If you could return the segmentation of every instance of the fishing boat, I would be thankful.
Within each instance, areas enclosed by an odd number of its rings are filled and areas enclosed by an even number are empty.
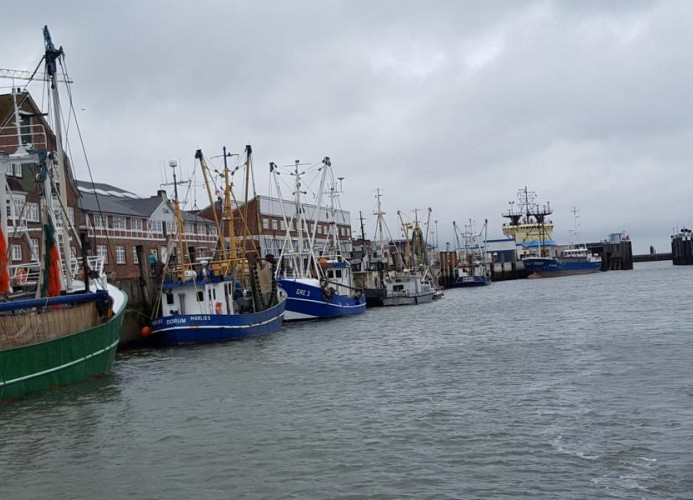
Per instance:
[[[486,236],[487,224],[486,220],[480,233],[475,233],[471,219],[466,226],[463,235],[464,244],[461,246],[459,233],[457,224],[453,221],[453,227],[457,244],[457,253],[458,263],[454,270],[454,279],[452,285],[454,287],[470,287],[483,286],[491,284],[491,273],[490,264],[488,260],[486,246],[487,238]]]
[[[338,231],[337,219],[340,188],[335,181],[329,157],[325,157],[319,167],[312,171],[301,170],[302,165],[297,161],[289,173],[293,178],[294,200],[287,203],[281,196],[281,168],[271,162],[270,168],[280,200],[285,233],[276,274],[279,285],[287,294],[286,321],[340,317],[363,314],[366,304],[362,291],[355,287],[351,266]],[[307,173],[314,173],[319,180],[316,204],[310,212],[302,197],[309,185],[302,180]],[[330,196],[329,206],[324,206],[323,196],[326,192]]]
[[[19,128],[19,112],[15,113],[18,143],[15,151],[0,156],[0,247],[0,401],[105,374],[111,369],[119,342],[123,318],[127,303],[127,294],[108,283],[103,270],[103,258],[87,256],[83,245],[81,260],[72,254],[71,245],[78,245],[80,241],[71,220],[67,205],[67,184],[72,177],[68,174],[67,157],[63,148],[59,83],[69,83],[69,78],[58,75],[58,68],[64,68],[62,47],[57,50],[52,42],[48,28],[43,28],[45,48],[45,77],[50,83],[53,131],[42,125],[40,134],[31,137],[30,144],[21,143],[26,131]],[[5,175],[10,167],[36,172],[42,231],[42,236],[37,255],[31,261],[9,266],[8,240],[17,241],[16,233],[25,223],[15,221],[13,233],[8,233],[7,207],[12,207],[16,202]]]
[[[436,289],[428,265],[426,251],[426,241],[418,221],[417,211],[415,211],[415,220],[411,223],[405,223],[402,218],[401,211],[397,211],[405,236],[405,249],[403,255],[398,253],[394,269],[388,273],[384,281],[387,295],[383,299],[383,306],[408,305],[416,305],[429,302],[437,298]]]
[[[245,159],[245,203],[236,211],[232,208],[239,205],[233,196],[230,170],[227,161],[228,154],[223,147],[223,199],[214,199],[210,185],[211,171],[200,149],[195,154],[206,185],[218,238],[215,248],[207,250],[190,248],[185,243],[182,230],[170,239],[158,302],[154,309],[155,318],[151,322],[150,340],[157,345],[177,345],[226,341],[257,334],[273,333],[280,329],[284,318],[286,299],[284,292],[278,288],[275,277],[276,261],[272,255],[260,256],[256,240],[248,236],[248,222],[249,218],[247,196],[250,179],[252,149],[247,145]],[[184,228],[175,175],[176,161],[169,164],[174,170],[174,193],[173,206],[178,228]]]
[[[398,247],[394,245],[393,239],[384,218],[385,213],[382,209],[381,202],[381,191],[379,187],[376,191],[376,209],[373,213],[376,217],[376,225],[373,245],[366,245],[365,232],[363,225],[363,220],[361,216],[361,240],[363,244],[363,251],[358,263],[353,264],[355,285],[363,291],[366,301],[367,307],[375,307],[382,306],[388,291],[385,281],[386,276],[389,280],[389,272],[394,269],[393,257],[398,253]]]

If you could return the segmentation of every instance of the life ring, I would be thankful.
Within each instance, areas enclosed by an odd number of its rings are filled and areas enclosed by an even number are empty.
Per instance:
[[[28,276],[27,270],[23,267],[18,267],[20,268],[17,268],[14,274],[14,279],[17,286],[23,286],[27,284]]]
[[[221,314],[222,312],[222,303],[219,301],[218,300],[215,304],[215,313],[217,314]]]

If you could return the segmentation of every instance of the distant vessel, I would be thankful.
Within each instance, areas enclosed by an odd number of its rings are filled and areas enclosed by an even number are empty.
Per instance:
[[[293,204],[282,201],[282,209],[286,231],[276,275],[279,285],[287,294],[285,321],[325,318],[363,314],[367,303],[360,290],[354,286],[350,264],[341,248],[336,220],[338,188],[333,176],[330,159],[326,156],[317,170],[320,174],[319,189],[314,212],[310,218],[302,199],[302,178],[306,172],[300,172],[298,160],[291,175],[295,176]],[[324,212],[328,220],[327,234],[323,238],[317,239],[318,222]],[[274,175],[277,191],[281,198],[278,167],[271,163],[271,171]],[[327,191],[330,198],[330,206],[326,209],[322,203],[322,196]]]
[[[511,221],[504,223],[502,228],[503,234],[514,239],[517,246],[521,247],[519,258],[527,256],[545,253],[550,248],[556,245],[553,240],[553,223],[546,218],[553,212],[549,204],[541,205],[535,202],[537,196],[525,186],[517,192],[517,202],[511,200],[509,210],[501,215]]]
[[[487,256],[486,246],[487,238],[487,220],[484,225],[479,235],[474,232],[472,221],[470,220],[463,233],[463,244],[460,243],[460,239],[458,227],[453,220],[453,225],[457,246],[458,265],[454,270],[454,276],[453,287],[472,287],[489,285],[491,282],[491,271]]]
[[[271,255],[260,259],[254,238],[235,234],[229,169],[226,163],[227,153],[224,147],[223,194],[221,201],[221,219],[227,223],[223,227],[214,208],[214,217],[218,238],[216,248],[209,255],[199,254],[191,255],[180,234],[170,242],[159,300],[156,305],[158,316],[151,324],[151,340],[158,345],[174,345],[225,341],[256,334],[279,331],[283,321],[286,299],[278,288],[274,275],[275,260]],[[200,149],[194,154],[200,165],[212,206],[217,207],[217,201],[212,198],[208,180],[209,169]],[[184,226],[175,181],[176,162],[171,162],[174,172],[174,209],[179,234]],[[246,169],[250,169],[250,146],[246,150]],[[249,214],[241,214],[245,221]]]
[[[535,204],[536,195],[525,187],[518,192],[519,206],[515,211],[512,201],[510,210],[502,216],[510,218],[511,222],[503,225],[503,232],[507,235],[513,235],[516,239],[516,243],[521,249],[520,258],[529,278],[552,277],[593,273],[601,270],[601,258],[598,254],[594,254],[584,245],[575,244],[562,248],[557,247],[552,239],[553,223],[546,218],[553,213],[548,201],[545,205]],[[577,210],[573,209],[576,225],[572,235],[577,236]]]
[[[528,277],[554,277],[570,275],[595,273],[601,269],[602,260],[598,254],[593,254],[585,245],[575,245],[558,251],[556,257],[527,257],[523,259],[523,263],[527,272],[529,273]]]
[[[382,301],[384,306],[407,305],[415,305],[432,301],[437,293],[428,267],[425,239],[416,216],[413,223],[405,223],[402,219],[400,210],[398,214],[405,236],[405,251],[403,256],[399,250],[396,255],[396,261],[393,269],[389,271],[384,281],[386,290],[386,294]]]

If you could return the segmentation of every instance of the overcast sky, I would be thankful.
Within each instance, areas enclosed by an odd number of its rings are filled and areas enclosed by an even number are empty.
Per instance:
[[[184,171],[192,170],[194,150],[201,147],[207,156],[220,154],[222,146],[239,153],[247,142],[253,146],[259,194],[269,194],[269,161],[285,166],[299,160],[313,164],[330,155],[336,175],[344,176],[342,206],[351,211],[353,228],[357,231],[359,210],[368,215],[366,231],[372,238],[376,188],[381,188],[390,228],[396,227],[396,210],[413,217],[413,209],[432,208],[441,247],[453,240],[452,223],[489,220],[489,237],[501,237],[502,214],[524,185],[553,207],[554,239],[567,244],[574,226],[573,207],[579,209],[581,240],[604,240],[610,233],[625,231],[632,236],[635,253],[646,253],[653,244],[658,252],[669,252],[672,229],[693,225],[693,2],[687,1],[358,1],[89,1],[12,2],[4,6],[0,30],[0,68],[33,70],[43,53],[42,26],[48,24],[55,44],[64,46],[74,101],[95,181],[110,183],[144,196],[157,193],[169,159],[179,159]],[[88,179],[86,168],[75,160],[77,178]],[[11,82],[0,80],[4,93]]]

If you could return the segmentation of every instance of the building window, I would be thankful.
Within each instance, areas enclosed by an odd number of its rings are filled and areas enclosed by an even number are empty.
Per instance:
[[[116,263],[119,264],[126,264],[126,253],[125,246],[121,246],[120,245],[116,246]]]
[[[150,232],[163,232],[163,221],[161,220],[149,220],[148,224]]]
[[[125,218],[123,217],[119,217],[113,216],[112,219],[112,227],[115,229],[125,229],[126,225],[125,224]]]
[[[142,223],[142,219],[136,218],[132,218],[131,221],[131,228],[132,230],[141,231],[143,226]]]
[[[97,257],[102,258],[105,264],[108,263],[107,246],[105,245],[97,245]]]
[[[39,240],[33,238],[30,240],[31,244],[31,250],[32,254],[31,256],[32,260],[38,260],[40,256],[39,251]]]
[[[11,257],[13,261],[21,261],[22,259],[22,249],[21,245],[13,245],[15,244],[11,245]]]
[[[136,246],[132,248],[133,250],[133,254],[132,252],[133,258],[133,263],[135,264],[139,264],[138,253],[137,255],[137,250]]]
[[[32,202],[26,202],[26,220],[32,222],[39,222],[39,208],[38,203]]]
[[[272,220],[272,228],[273,230],[277,230],[278,229],[278,225],[277,220]]]
[[[206,227],[204,224],[198,223],[197,226],[197,231],[198,235],[205,235],[206,233]]]
[[[31,131],[32,117],[29,115],[20,114],[20,125],[21,141],[23,145],[29,144],[33,143]]]
[[[185,223],[184,226],[184,234],[194,234],[194,230],[193,225],[192,223]]]
[[[285,229],[285,224],[284,220],[281,220],[280,223],[280,230],[284,231]]]
[[[268,230],[269,228],[269,219],[267,218],[263,218],[263,229]]]
[[[92,215],[93,221],[93,227],[96,228],[103,228],[104,226],[104,217],[100,214],[94,214]]]

